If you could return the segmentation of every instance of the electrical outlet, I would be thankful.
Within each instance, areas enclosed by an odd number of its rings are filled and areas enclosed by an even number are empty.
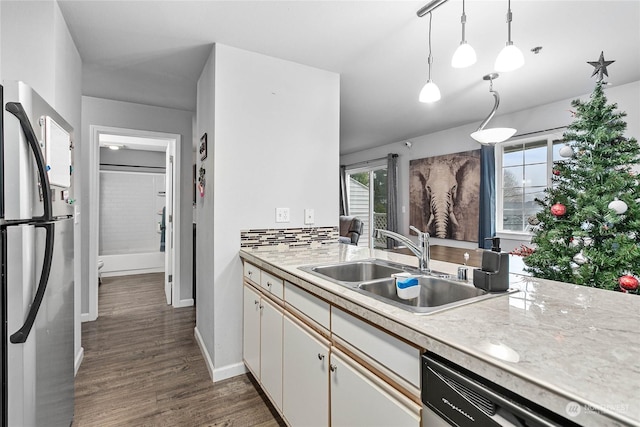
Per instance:
[[[304,223],[307,224],[314,224],[314,209],[305,209],[304,212]]]
[[[276,208],[276,221],[277,223],[281,223],[290,222],[290,212],[289,208]]]

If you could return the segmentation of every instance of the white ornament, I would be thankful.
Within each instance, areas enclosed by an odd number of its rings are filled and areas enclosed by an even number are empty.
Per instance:
[[[579,268],[579,265],[573,262],[572,263],[571,261],[570,266],[574,272]]]
[[[623,201],[616,198],[613,201],[608,204],[608,208],[613,210],[618,214],[620,215],[625,213],[626,212],[628,208],[627,204]]]
[[[582,231],[583,230],[588,231],[592,229],[593,228],[593,224],[588,221],[586,221],[581,224]]]
[[[636,239],[636,232],[632,231],[633,232],[628,233],[628,238],[634,240]]]
[[[571,146],[567,144],[565,144],[559,151],[559,155],[563,157],[568,158],[573,157],[574,153],[574,152]]]
[[[573,261],[577,264],[580,265],[585,264],[588,260],[581,251],[573,257]]]
[[[570,242],[569,246],[572,247],[576,247],[580,245],[581,241],[582,240],[578,237],[574,237]]]
[[[593,242],[593,239],[589,237],[584,237],[583,240],[584,246],[591,246]]]

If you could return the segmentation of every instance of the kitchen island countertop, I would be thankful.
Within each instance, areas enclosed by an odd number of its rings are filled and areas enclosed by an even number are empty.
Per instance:
[[[276,247],[240,250],[242,258],[287,280],[421,347],[434,352],[563,416],[585,426],[640,426],[640,407],[637,403],[640,380],[640,334],[636,331],[640,320],[640,297],[609,291],[511,274],[510,285],[516,292],[428,315],[416,315],[300,270],[300,266],[378,258],[416,266],[417,259],[411,256],[341,244],[328,244],[313,248],[292,249]],[[459,265],[432,260],[431,269],[454,274]]]

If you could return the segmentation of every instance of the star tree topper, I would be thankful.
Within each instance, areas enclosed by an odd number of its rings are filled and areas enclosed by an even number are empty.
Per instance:
[[[598,61],[591,61],[587,62],[595,68],[591,76],[592,77],[597,74],[598,75],[597,80],[598,82],[603,80],[603,75],[608,77],[607,66],[611,65],[614,61],[605,61],[602,50]]]

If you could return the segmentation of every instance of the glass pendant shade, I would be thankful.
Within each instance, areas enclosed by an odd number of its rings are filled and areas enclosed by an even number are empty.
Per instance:
[[[476,53],[472,46],[467,43],[468,42],[462,41],[454,53],[451,62],[452,67],[457,68],[464,68],[472,65],[476,63],[477,59]]]
[[[428,80],[422,89],[419,96],[419,101],[425,103],[432,103],[437,101],[441,99],[441,95],[440,91],[438,87],[432,80]]]
[[[493,80],[499,77],[499,74],[495,73],[491,73],[482,77],[486,80],[490,81],[490,92],[494,98],[494,105],[488,116],[483,121],[475,132],[471,133],[472,138],[481,144],[486,145],[492,145],[503,142],[512,137],[516,133],[516,129],[512,128],[485,128],[497,111],[500,101],[500,97],[497,91],[493,90]]]
[[[501,51],[496,59],[495,64],[495,70],[501,72],[507,72],[515,70],[523,66],[524,64],[524,57],[522,53],[519,48],[512,44],[507,44]]]
[[[489,129],[484,129],[474,132],[470,135],[473,139],[482,144],[487,145],[492,145],[498,143],[504,142],[510,138],[516,133],[516,129],[510,128],[487,128]]]

